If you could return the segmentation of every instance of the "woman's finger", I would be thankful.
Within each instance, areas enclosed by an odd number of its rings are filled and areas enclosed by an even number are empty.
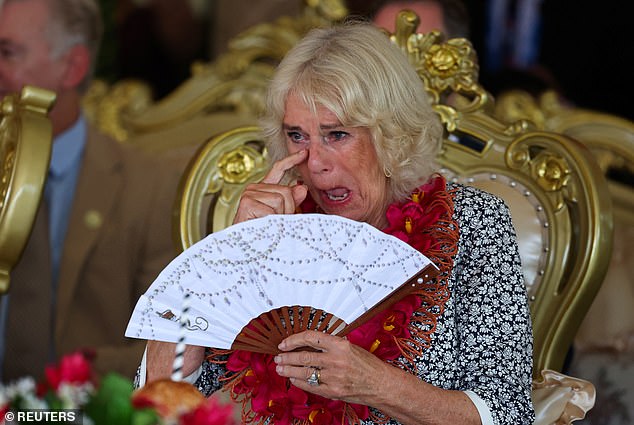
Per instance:
[[[300,388],[308,390],[312,392],[317,392],[325,389],[323,385],[327,385],[327,372],[320,368],[311,366],[303,367],[287,365],[276,365],[276,371],[279,375],[290,379],[292,384]]]
[[[238,207],[234,221],[236,223],[273,214],[290,214],[295,212],[296,206],[294,188],[286,186],[261,184],[258,183],[249,185],[242,195]]]
[[[303,149],[288,156],[274,163],[266,176],[262,179],[261,183],[272,184],[279,184],[282,180],[286,172],[306,160],[308,150]]]
[[[295,212],[295,204],[292,187],[277,185],[255,184],[248,189],[250,190],[244,192],[242,198],[247,202],[253,201],[264,204],[273,209],[276,214],[287,214]]]
[[[330,346],[338,341],[341,338],[315,330],[308,330],[291,335],[283,340],[278,347],[281,351],[291,351],[303,347],[309,347],[321,351],[327,351]]]

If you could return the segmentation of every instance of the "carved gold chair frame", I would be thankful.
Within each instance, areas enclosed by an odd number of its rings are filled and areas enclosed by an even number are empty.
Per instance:
[[[624,118],[607,113],[571,106],[554,91],[546,91],[537,98],[523,90],[510,90],[500,94],[496,102],[495,115],[504,122],[522,122],[527,126],[564,134],[581,142],[590,149],[607,179],[614,206],[615,217],[634,226],[634,189],[632,181],[634,177],[634,123]]]
[[[41,199],[50,161],[52,138],[52,126],[47,116],[56,96],[49,91],[27,86],[20,94],[8,95],[0,100],[0,161],[2,165],[0,181],[0,295],[8,292],[10,284],[10,272],[19,259],[27,243]]]

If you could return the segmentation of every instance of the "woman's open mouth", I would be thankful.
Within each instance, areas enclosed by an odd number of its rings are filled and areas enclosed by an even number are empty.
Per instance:
[[[347,200],[350,195],[350,190],[343,188],[334,188],[336,189],[327,190],[322,192],[329,201],[334,202],[341,202]]]

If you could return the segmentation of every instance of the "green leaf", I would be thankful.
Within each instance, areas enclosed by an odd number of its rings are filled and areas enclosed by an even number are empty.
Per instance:
[[[159,418],[156,412],[151,409],[135,409],[131,403],[131,398],[133,391],[133,385],[131,381],[115,373],[110,373],[103,378],[100,384],[98,392],[94,395],[84,409],[85,413],[92,419],[95,425],[154,425],[159,423]]]
[[[113,424],[122,425],[132,425],[133,409],[130,399],[133,390],[133,386],[131,381],[117,374],[112,373],[105,376],[101,382],[98,392],[91,399],[85,407],[85,412],[93,421],[97,425],[109,425]]]

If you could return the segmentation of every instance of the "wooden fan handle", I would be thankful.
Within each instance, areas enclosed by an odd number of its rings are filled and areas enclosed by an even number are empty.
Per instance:
[[[329,333],[345,329],[345,322],[332,314],[320,309],[313,309],[307,306],[290,306],[271,310],[262,314],[245,326],[234,340],[231,348],[236,349],[268,354],[277,354],[281,352],[278,348],[279,343],[288,336],[307,330],[314,330]],[[310,347],[303,347],[294,351],[318,351]],[[310,311],[310,314],[300,314],[304,312]]]
[[[397,302],[421,287],[425,283],[433,279],[437,276],[439,271],[433,264],[430,264],[423,269],[374,306],[361,315],[342,330],[337,336],[344,336],[365,323],[377,314],[389,308]]]

